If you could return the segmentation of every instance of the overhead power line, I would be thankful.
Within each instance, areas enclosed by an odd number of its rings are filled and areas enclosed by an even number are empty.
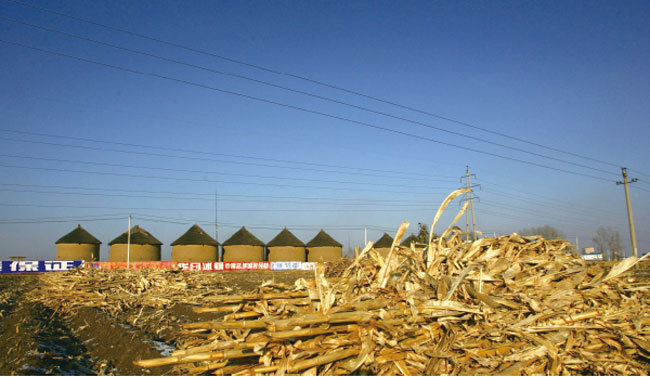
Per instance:
[[[599,216],[603,215],[610,216],[616,216],[618,215],[600,208],[583,208],[573,205],[569,206],[561,204],[563,202],[551,202],[543,200],[530,198],[521,195],[513,194],[490,188],[485,188],[482,190],[486,193],[497,195],[506,198],[518,200],[544,208],[544,209],[551,208],[564,212],[569,211],[581,214],[585,216]]]
[[[225,127],[213,122],[207,122],[180,118],[147,112],[127,110],[108,106],[75,101],[59,98],[50,97],[32,93],[21,93],[20,96],[32,100],[48,101],[83,108],[93,109],[118,114],[125,114],[185,124],[218,129],[226,133],[231,133],[241,135],[248,135],[249,130],[241,128]],[[249,155],[221,154],[204,150],[179,150],[191,153],[261,160],[310,166],[320,166],[347,169],[355,171],[366,171],[408,175],[419,174],[415,172],[368,168],[357,166],[339,165],[292,160],[288,160],[265,157],[258,157]],[[303,143],[315,143],[348,152],[350,149],[341,147],[341,145],[320,139],[315,141],[305,137],[298,137],[294,135],[280,135],[276,132],[268,132],[263,129],[255,129],[256,134],[268,139],[294,140]],[[368,155],[372,154],[383,157],[390,156],[395,160],[407,161],[403,155],[396,154],[389,150],[381,150],[370,149],[363,152]],[[445,165],[457,168],[461,166],[457,163],[439,160],[427,159],[429,165]],[[138,144],[132,145],[147,148],[158,148],[168,151],[178,149],[170,146],[154,146]],[[455,178],[452,176],[445,176],[425,174],[420,174],[424,177],[445,178]],[[41,134],[44,136],[57,137],[57,135],[47,134]],[[58,135],[67,138],[71,136]]]
[[[375,190],[368,188],[346,188],[336,187],[314,186],[287,184],[269,183],[230,181],[209,179],[205,178],[200,179],[196,178],[173,177],[123,173],[68,169],[50,168],[38,167],[19,165],[0,164],[0,167],[19,169],[25,169],[47,171],[53,171],[67,173],[72,173],[91,174],[109,176],[116,176],[147,179],[156,179],[178,181],[207,182],[212,183],[234,184],[276,187],[323,189],[339,191],[352,191],[369,192],[390,193],[417,194],[427,195],[432,193],[430,192],[399,191],[381,190]]]
[[[601,208],[587,207],[582,207],[572,203],[541,195],[519,190],[515,193],[497,190],[484,185],[483,191],[524,202],[536,204],[546,207],[556,208],[561,210],[565,210],[569,209],[578,211],[589,216],[594,216],[594,211],[601,212],[602,215],[614,217],[620,215],[610,211],[606,211]],[[214,193],[167,191],[135,189],[128,189],[116,187],[99,187],[56,185],[43,185],[0,182],[0,186],[45,188],[50,189],[83,190],[88,191],[103,191],[111,193],[117,192],[150,194],[161,195],[180,195],[185,199],[188,195],[195,196],[202,196],[208,198],[212,198]],[[374,199],[363,197],[349,198],[314,196],[305,197],[299,196],[257,195],[250,195],[221,193],[219,197],[225,197],[259,199],[284,199],[314,201],[352,202],[383,203],[409,203],[418,204],[423,201]],[[512,187],[483,180],[481,182],[486,183],[507,189]],[[19,191],[26,191],[22,189]]]
[[[590,229],[594,229],[603,224],[596,221],[595,217],[576,218],[578,217],[568,217],[561,214],[548,213],[531,210],[521,207],[505,203],[482,201],[477,206],[481,213],[486,212],[490,209],[489,213],[499,216],[496,218],[490,218],[491,222],[501,221],[512,218],[525,221],[531,224],[540,224],[552,222],[556,224],[568,224],[573,227],[580,226],[588,227]]]
[[[590,206],[580,205],[574,201],[569,201],[559,200],[558,197],[550,197],[517,189],[516,192],[505,192],[491,188],[483,189],[484,192],[491,193],[505,197],[521,200],[527,203],[537,204],[546,208],[556,208],[564,213],[572,211],[578,214],[583,214],[588,221],[592,219],[598,219],[606,222],[612,219],[620,217],[622,214],[599,206]],[[482,180],[482,182],[492,185],[504,188],[508,190],[513,190],[512,186],[505,185],[493,182]],[[642,221],[647,221],[649,218],[640,217],[636,219]],[[585,221],[583,218],[579,221]]]
[[[50,220],[35,219],[33,220],[4,220],[0,219],[0,225],[5,224],[31,224],[54,223],[68,223],[72,222],[72,223],[81,221],[82,222],[107,221],[123,220],[123,217],[113,217],[109,218],[94,218],[76,219],[64,220],[66,219]]]
[[[422,202],[396,201],[372,201],[363,203],[355,202],[328,201],[330,202],[297,201],[283,200],[281,201],[274,201],[273,204],[329,205],[352,206],[395,207],[407,208],[410,207],[422,207]],[[23,189],[0,189],[0,191],[39,193],[95,196],[106,197],[127,197],[138,198],[188,200],[199,200],[211,203],[212,199],[207,198],[188,198],[184,196],[164,197],[141,195],[98,193],[89,193],[30,190],[22,188]],[[541,212],[538,210],[532,211],[532,209],[515,206],[511,203],[494,202],[498,208],[514,210],[521,214],[522,212],[529,212],[534,215],[550,216],[550,213]],[[593,214],[586,214],[580,218],[563,214],[562,219],[571,219],[570,223],[583,222],[588,221],[593,218]],[[223,198],[222,200],[226,202],[264,202],[268,203],[268,199],[233,199]],[[545,208],[549,207],[548,203],[537,202]],[[32,186],[49,187],[44,185],[23,185],[26,186]],[[106,189],[106,191],[114,191],[114,189]],[[150,192],[146,190],[134,190],[139,191]],[[529,203],[529,200],[524,200],[524,203]],[[502,195],[506,197],[512,197],[508,195]],[[554,207],[558,208],[566,210],[566,208]],[[484,204],[491,206],[487,202]],[[135,191],[133,190],[124,190],[127,191]],[[282,197],[285,199],[290,197]],[[1,183],[0,185],[6,185]]]
[[[350,225],[298,225],[276,224],[247,224],[246,227],[253,229],[262,229],[273,230],[288,227],[293,230],[302,231],[308,230],[315,231],[325,229],[337,231],[354,230],[361,230],[365,227],[369,229],[385,231],[390,231],[395,230],[391,227],[386,226]],[[65,223],[84,222],[124,220],[124,216],[110,215],[113,217],[101,216],[91,217],[69,217],[47,218],[2,219],[0,219],[0,225],[21,224]],[[168,223],[184,225],[191,223],[195,223],[207,225],[214,225],[214,221],[205,221],[196,219],[176,218],[164,217],[147,214],[134,213],[133,216],[137,219],[151,222]],[[241,224],[225,223],[219,222],[219,226],[237,229],[241,227]]]
[[[425,181],[452,181],[442,176],[435,178],[425,178],[434,176],[421,175],[417,173],[400,173],[403,174],[411,174],[402,176],[398,175],[394,176],[378,174],[371,174],[367,173],[339,171],[324,169],[287,166],[236,161],[222,160],[210,158],[186,156],[162,153],[158,153],[137,151],[116,149],[90,146],[59,143],[14,138],[0,137],[0,140],[36,144],[56,146],[79,149],[140,155],[181,159],[198,161],[215,162],[239,165],[255,166],[293,170],[323,172],[358,176],[359,175],[384,178],[403,179],[411,179]],[[32,134],[39,135],[39,133],[25,132],[4,129],[0,129],[0,132],[10,132]],[[119,144],[106,141],[101,141],[97,139],[90,140],[95,143],[114,144]],[[58,136],[48,135],[48,137],[56,137],[66,139],[66,136]],[[150,147],[148,148],[164,149],[164,147]],[[359,170],[377,170],[375,169],[367,169],[359,168]],[[204,154],[201,152],[194,152],[198,154]],[[70,137],[70,139],[78,139],[76,138]],[[388,170],[385,172],[392,172]],[[393,172],[399,174],[399,172]]]
[[[22,207],[45,208],[58,208],[81,209],[100,209],[123,210],[139,210],[174,211],[206,211],[213,212],[212,208],[172,208],[162,207],[158,208],[150,207],[123,207],[101,206],[60,205],[21,203],[0,203],[0,206],[9,207]],[[405,212],[404,209],[336,209],[332,208],[324,209],[320,208],[298,209],[278,209],[256,208],[250,209],[220,209],[220,212],[290,212],[288,213],[297,212],[357,212]],[[433,212],[434,208],[426,208],[421,205],[416,208],[409,208],[408,211],[422,211]]]
[[[636,190],[638,190],[646,192],[650,192],[650,190],[636,186],[637,187],[633,187],[633,191]]]
[[[107,214],[82,216],[66,216],[46,217],[42,217],[34,219],[35,218],[14,218],[2,219],[2,221],[28,221],[51,220],[83,220],[87,218],[103,218],[120,216],[123,220],[124,216],[122,214],[116,213]],[[129,215],[125,213],[127,216]]]
[[[230,176],[260,179],[272,179],[284,181],[322,182],[325,183],[344,184],[361,185],[365,182],[345,181],[341,181],[329,179],[304,178],[249,174],[199,170],[187,169],[169,168],[154,166],[148,166],[125,164],[109,163],[97,161],[89,161],[49,158],[29,156],[12,155],[6,154],[0,154],[0,157],[55,162],[78,164],[96,166],[101,166],[150,170],[174,172],[191,173],[207,174],[223,176]],[[406,188],[413,187],[413,185],[390,184],[373,182],[373,186],[393,187]],[[427,187],[431,189],[445,189],[448,187]]]
[[[348,166],[291,160],[270,158],[236,154],[231,154],[185,149],[168,146],[159,146],[147,144],[139,144],[96,139],[56,134],[0,128],[0,131],[4,132],[64,139],[106,144],[159,150],[180,152],[196,154],[248,159],[262,161],[324,167],[353,170],[356,175],[358,171],[364,171],[399,174],[404,175],[413,175],[417,174],[424,177],[439,178],[445,178],[456,179],[452,176],[445,176],[421,174],[418,172],[398,171],[381,169],[375,169],[356,166]],[[150,154],[154,156],[164,156],[190,158],[192,157],[185,156],[157,154]],[[206,160],[209,161],[223,161],[221,160]],[[268,165],[274,168],[275,165]],[[262,167],[267,165],[258,165]],[[322,171],[328,172],[326,169]]]
[[[282,229],[286,227],[295,230],[310,230],[317,231],[322,229],[335,230],[363,230],[365,228],[374,230],[389,231],[393,231],[396,229],[388,226],[368,225],[356,225],[326,224],[317,225],[303,224],[299,225],[291,224],[245,224],[246,228],[257,229]],[[208,220],[181,218],[165,217],[146,214],[135,213],[133,217],[139,220],[143,219],[154,222],[164,222],[176,224],[183,224],[194,223],[212,226],[215,224],[213,220]],[[217,224],[221,227],[240,228],[243,224],[224,223],[220,222]]]
[[[385,207],[422,207],[422,203],[398,201],[387,202],[356,202],[334,201],[306,201],[284,200],[276,200],[271,202],[267,199],[242,199],[222,198],[219,200],[223,202],[246,203],[253,203],[258,202],[270,204],[287,204],[310,205],[362,206]],[[130,198],[153,199],[192,200],[206,202],[213,202],[214,200],[207,198],[195,198],[183,196],[161,196],[139,195],[122,194],[96,193],[66,192],[42,190],[11,189],[0,188],[0,192],[29,193],[82,196],[105,197],[125,197]]]
[[[506,222],[513,223],[511,231],[505,233],[519,232],[521,225],[527,223],[532,224],[539,223],[539,217],[531,216],[532,217],[521,216],[514,214],[495,211],[486,208],[482,208],[479,204],[482,213],[486,213],[494,216],[485,222],[495,223],[495,219],[499,219],[499,222]],[[579,228],[586,232],[591,232],[595,230],[595,226],[582,223],[577,223],[572,225],[573,228]]]
[[[414,134],[344,117],[302,107],[279,102],[229,90],[222,89],[198,83],[188,81],[154,73],[141,71],[133,69],[75,56],[51,50],[44,49],[15,42],[8,41],[0,39],[2,43],[80,61],[130,73],[158,78],[170,81],[244,98],[260,102],[279,106],[303,112],[322,116],[361,126],[420,140],[439,144],[473,152],[538,167],[608,182],[612,182],[611,179],[559,168],[516,158],[502,155],[477,149],[454,144],[419,135]],[[567,161],[565,162],[569,164],[574,164]]]
[[[353,90],[303,76],[281,71],[274,69],[213,53],[203,50],[186,46],[182,44],[168,41],[128,30],[93,21],[80,17],[73,16],[65,13],[37,6],[17,0],[8,0],[8,1],[43,12],[53,14],[78,21],[136,37],[211,57],[278,75],[289,77],[321,86],[351,94],[428,116],[495,135],[553,151],[608,165],[614,167],[620,167],[621,165],[576,153],[545,145],[525,139],[479,126],[427,111],[408,106]]]
[[[125,47],[92,39],[75,34],[65,32],[5,17],[0,16],[0,19],[20,24],[26,26],[58,34],[83,40],[121,50],[149,57],[160,60],[193,68],[221,75],[225,75],[292,92],[345,106],[402,121],[418,126],[436,130],[442,132],[507,149],[567,164],[608,174],[617,174],[606,170],[592,167],[587,165],[581,164],[515,147],[487,140],[483,138],[470,135],[460,132],[450,130],[419,121],[414,120],[365,107],[352,104],[312,93],[283,86],[237,74],[229,73],[202,66],[164,57],[146,52]]]
[[[479,204],[498,209],[515,211],[518,214],[529,214],[537,217],[537,221],[543,221],[544,218],[548,219],[551,218],[559,219],[558,221],[573,224],[583,224],[594,221],[593,217],[586,216],[582,217],[576,216],[571,216],[564,213],[543,211],[536,209],[527,208],[497,201],[490,201],[484,200]]]
[[[105,187],[99,188],[95,187],[77,186],[45,185],[30,184],[10,183],[0,183],[0,186],[31,187],[44,188],[53,189],[51,188],[96,191],[119,192],[157,194],[180,195],[208,196],[213,197],[215,193],[182,192],[174,191],[162,191],[135,189],[128,189],[112,187]],[[220,192],[219,197],[255,198],[258,199],[276,199],[313,200],[347,201],[357,202],[380,203],[386,202],[409,203],[413,203],[418,204],[423,202],[421,201],[397,200],[374,199],[368,198],[350,198],[328,197],[315,197],[293,196],[261,195],[229,194]]]
[[[542,207],[544,210],[548,208],[554,208],[560,211],[559,213],[573,212],[577,215],[585,216],[585,219],[589,220],[594,219],[600,219],[600,221],[609,221],[606,219],[618,218],[622,214],[600,207],[595,207],[580,206],[575,203],[562,201],[531,193],[522,192],[514,193],[510,193],[490,188],[483,188],[484,192],[507,198],[510,198],[537,206]],[[537,199],[525,196],[520,194],[525,194],[536,197],[543,198],[541,199]],[[639,216],[638,220],[644,221],[647,219]]]
[[[637,179],[637,183],[647,186],[650,186],[650,180],[641,179]],[[638,172],[634,171],[635,174],[638,174]],[[628,170],[632,171],[629,169],[628,169]]]
[[[635,169],[627,169],[631,171],[632,171],[637,174],[643,176],[648,177],[646,178],[650,178],[650,174],[647,174],[639,171]]]
[[[554,196],[552,197],[531,192],[523,190],[520,188],[515,188],[511,185],[506,185],[492,181],[487,181],[482,178],[481,182],[508,190],[515,190],[515,192],[511,191],[507,194],[519,196],[524,199],[531,200],[522,195],[526,195],[540,199],[533,199],[536,200],[542,200],[551,203],[556,203],[566,208],[581,208],[584,210],[590,210],[595,209],[591,207],[579,206],[574,202],[558,199],[558,196]],[[613,216],[618,216],[618,214],[613,214],[610,212],[608,213]]]

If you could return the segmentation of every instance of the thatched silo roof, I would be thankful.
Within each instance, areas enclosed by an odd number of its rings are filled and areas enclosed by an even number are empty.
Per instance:
[[[210,236],[201,228],[195,223],[193,226],[189,228],[187,232],[171,243],[171,246],[184,245],[202,245],[217,246],[220,244]]]
[[[130,244],[151,245],[162,245],[162,242],[160,241],[144,229],[139,227],[140,226],[136,225],[131,229],[130,240]],[[128,232],[125,232],[119,236],[111,241],[108,245],[119,244],[127,244],[128,240]]]
[[[414,242],[418,242],[418,239],[416,235],[412,234],[411,235],[402,241],[401,245],[403,246],[410,247],[411,243]]]
[[[384,233],[380,239],[375,242],[373,247],[376,248],[389,248],[391,247],[393,242],[393,238],[386,233]]]
[[[78,227],[73,230],[56,241],[55,244],[94,244],[98,245],[102,243],[87,231],[79,224]]]
[[[328,234],[324,230],[320,229],[322,230],[310,241],[306,245],[306,247],[342,247],[343,245],[335,240]]]
[[[293,247],[303,247],[306,245],[301,241],[286,228],[285,227],[282,231],[267,244],[267,248],[268,247],[288,246]]]
[[[260,240],[252,234],[244,227],[242,225],[242,228],[231,236],[229,239],[223,242],[222,246],[233,246],[237,245],[258,246],[265,246],[265,244]]]

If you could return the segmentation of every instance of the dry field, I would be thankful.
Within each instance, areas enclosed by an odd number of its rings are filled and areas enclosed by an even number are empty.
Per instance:
[[[273,281],[275,286],[288,288],[301,278],[314,279],[314,271],[278,272],[264,271],[242,272],[122,271],[82,271],[52,274],[1,276],[0,281],[0,336],[0,351],[4,356],[0,361],[0,374],[5,375],[41,375],[45,374],[72,375],[174,375],[186,373],[187,369],[166,365],[145,368],[134,365],[134,361],[167,358],[173,351],[192,346],[186,344],[187,332],[183,325],[220,320],[228,313],[197,313],[197,308],[217,306],[221,304],[216,296],[258,292],[263,282]],[[631,269],[618,278],[626,284],[634,280],[648,287],[647,272],[648,264],[641,262],[637,269]],[[341,276],[348,261],[335,266],[330,272],[329,276]],[[647,354],[640,350],[634,358],[639,366],[648,362]],[[611,269],[613,263],[588,263],[592,267]],[[610,369],[608,374],[627,374],[624,369]],[[643,339],[648,340],[647,322],[640,333]],[[520,350],[514,349],[506,352],[504,347],[503,360]],[[485,369],[471,369],[473,374],[487,374]],[[498,352],[499,348],[492,348],[486,343],[486,352]],[[354,373],[373,373],[372,369],[360,369]],[[590,344],[575,344],[576,348],[593,346],[594,342]],[[528,374],[523,367],[513,374]],[[604,370],[593,369],[590,374],[600,374]],[[242,370],[241,364],[236,361],[232,365]],[[514,365],[511,360],[503,365]],[[503,342],[511,347],[513,342]]]
[[[175,342],[181,330],[179,324],[184,323],[219,318],[213,314],[197,314],[191,310],[192,305],[180,301],[170,304],[158,304],[141,301],[129,308],[129,299],[115,295],[107,300],[107,306],[83,306],[84,298],[79,292],[78,302],[59,301],[54,297],[45,298],[46,304],[33,295],[41,295],[38,289],[49,277],[44,275],[1,275],[0,280],[0,348],[0,375],[164,375],[170,372],[163,368],[141,368],[134,365],[133,360],[166,356],[176,347]],[[313,272],[272,272],[268,271],[211,273],[195,272],[173,272],[147,271],[145,276],[172,275],[179,279],[169,279],[192,282],[204,281],[190,293],[185,294],[187,300],[197,299],[196,304],[202,303],[201,296],[216,292],[249,292],[255,290],[264,281],[271,280],[291,284],[299,277],[313,276]],[[127,278],[113,287],[118,291],[132,287],[132,283],[138,283],[137,273],[112,272],[108,274]],[[158,292],[161,299],[165,294],[164,289]],[[183,290],[192,288],[183,285]]]

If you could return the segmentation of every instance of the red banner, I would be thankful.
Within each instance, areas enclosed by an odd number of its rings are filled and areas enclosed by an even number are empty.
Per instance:
[[[224,270],[229,271],[239,271],[260,270],[270,270],[270,262],[224,262]]]

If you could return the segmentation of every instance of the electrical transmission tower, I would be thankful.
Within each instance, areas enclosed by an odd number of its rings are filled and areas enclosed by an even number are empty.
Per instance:
[[[480,201],[479,197],[473,195],[473,187],[479,187],[480,189],[480,184],[471,185],[471,177],[477,178],[475,174],[470,174],[469,167],[470,166],[466,166],[466,175],[460,178],[460,183],[464,178],[466,182],[465,188],[471,191],[465,194],[465,198],[461,202],[461,206],[464,201],[469,201],[470,211],[465,213],[466,217],[466,240],[469,240],[470,231],[469,228],[469,212],[471,212],[472,224],[471,232],[472,236],[472,240],[476,240],[476,230],[475,217],[473,203],[473,199],[476,198]]]
[[[622,170],[623,181],[616,182],[617,186],[623,184],[625,189],[626,203],[627,206],[628,220],[630,232],[631,244],[634,257],[638,257],[638,253],[636,241],[635,231],[633,218],[630,201],[629,192],[627,172],[627,168],[621,168]],[[639,180],[636,178],[631,178],[629,183],[633,183]]]

